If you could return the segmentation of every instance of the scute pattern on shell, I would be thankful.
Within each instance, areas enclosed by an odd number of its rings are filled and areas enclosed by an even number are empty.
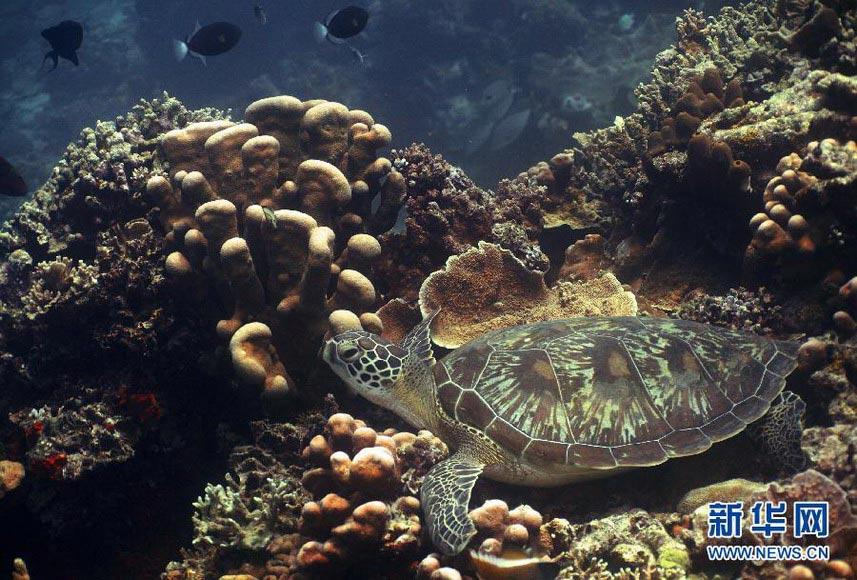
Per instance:
[[[628,317],[604,317],[548,321],[492,332],[461,347],[444,358],[435,371],[440,403],[447,414],[484,432],[508,451],[533,463],[604,468],[656,465],[671,457],[694,454],[706,450],[712,443],[731,437],[767,412],[773,399],[783,390],[786,376],[795,368],[797,345],[683,320]]]

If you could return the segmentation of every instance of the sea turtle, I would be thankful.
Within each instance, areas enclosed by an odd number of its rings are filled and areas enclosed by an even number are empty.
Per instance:
[[[343,380],[369,400],[391,410],[416,427],[431,430],[456,451],[429,471],[420,491],[430,537],[446,555],[461,552],[476,531],[467,514],[472,489],[480,474],[503,482],[534,486],[554,486],[591,478],[608,476],[629,468],[658,465],[670,458],[702,453],[715,442],[730,438],[771,410],[765,431],[786,452],[798,451],[803,403],[795,395],[781,396],[787,375],[795,368],[797,345],[688,321],[659,318],[604,317],[551,320],[491,332],[460,347],[436,363],[429,333],[434,313],[413,329],[399,346],[366,331],[347,331],[326,342],[322,357]]]

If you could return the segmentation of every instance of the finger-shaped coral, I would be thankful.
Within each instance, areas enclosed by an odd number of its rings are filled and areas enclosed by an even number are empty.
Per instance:
[[[264,397],[269,400],[278,400],[289,394],[294,385],[281,362],[272,343],[272,334],[270,328],[259,322],[252,322],[239,327],[230,339],[229,346],[234,369],[239,378],[247,384],[262,387]]]
[[[390,143],[390,132],[364,111],[350,111],[339,103],[299,100],[286,96],[260,100],[247,108],[244,123],[211,124],[170,134],[162,149],[169,162],[180,168],[170,173],[171,180],[156,176],[148,182],[148,195],[160,209],[159,218],[173,251],[167,259],[167,270],[173,277],[189,280],[203,272],[227,308],[234,308],[231,318],[219,321],[218,334],[226,341],[244,324],[255,320],[274,330],[264,339],[277,357],[274,365],[306,366],[326,331],[331,311],[346,309],[377,331],[381,321],[368,315],[378,296],[371,277],[381,246],[366,230],[391,227],[404,197],[404,181],[387,160],[376,156],[376,151]],[[383,210],[373,216],[370,203],[353,204],[353,190],[370,201],[380,194]],[[239,369],[238,375],[261,384],[254,374]],[[278,368],[272,376],[289,376]],[[250,335],[262,339],[255,326]]]
[[[205,150],[205,144],[208,138],[219,131],[233,126],[234,122],[221,120],[193,123],[182,129],[175,129],[165,134],[161,142],[161,147],[165,155],[170,161],[170,177],[174,176],[178,171],[190,171],[195,170],[204,172],[208,170],[208,157]]]
[[[308,157],[336,165],[343,159],[348,148],[349,133],[353,124],[351,118],[349,110],[343,104],[332,102],[326,102],[311,108],[305,113],[301,122],[301,144]]]
[[[312,159],[303,162],[298,168],[295,178],[299,207],[302,211],[313,217],[323,225],[332,225],[334,217],[339,209],[345,206],[351,200],[351,188],[346,178],[338,168],[327,162]]]
[[[204,173],[219,197],[233,202],[237,207],[245,208],[247,199],[247,183],[244,176],[244,167],[242,161],[242,148],[251,139],[259,135],[258,129],[254,125],[247,123],[243,123],[222,130],[215,133],[205,142],[205,149],[209,162],[209,172]]]
[[[246,241],[242,238],[235,237],[228,240],[221,247],[220,258],[224,273],[230,287],[235,303],[234,313],[230,319],[220,321],[217,326],[217,333],[223,338],[231,338],[242,325],[261,314],[265,306],[265,297],[263,288],[256,272],[250,250]]]
[[[279,143],[278,157],[279,173],[278,181],[282,182],[292,177],[300,163],[304,159],[300,144],[300,125],[309,104],[290,96],[278,96],[259,100],[249,105],[245,111],[245,118],[247,122],[257,126],[261,134],[273,136]]]

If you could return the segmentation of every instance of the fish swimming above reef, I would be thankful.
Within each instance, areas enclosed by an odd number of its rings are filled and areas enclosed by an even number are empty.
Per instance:
[[[83,26],[78,22],[70,20],[66,20],[55,26],[47,28],[41,31],[41,36],[51,44],[51,51],[45,54],[42,65],[50,58],[53,62],[53,66],[50,70],[56,69],[58,65],[58,59],[61,57],[72,62],[76,66],[80,65],[76,52],[80,47],[82,43],[83,33]]]
[[[315,22],[315,30],[316,38],[320,41],[327,40],[334,44],[341,44],[347,39],[358,35],[365,29],[369,18],[369,14],[367,10],[358,6],[349,6],[332,12],[325,18],[324,23],[320,22]]]
[[[491,119],[498,119],[504,117],[509,110],[514,100],[517,91],[510,81],[503,79],[498,79],[487,85],[483,90],[480,99],[480,106]]]
[[[354,57],[357,62],[361,65],[366,65],[366,55],[356,48],[349,45],[346,45],[351,53]]]
[[[15,197],[19,197],[24,196],[29,192],[25,182],[19,172],[4,158],[0,155],[0,195]]]
[[[267,15],[263,8],[259,3],[254,6],[254,14],[256,18],[259,22],[263,26],[267,24]]]
[[[177,60],[182,61],[188,53],[202,60],[205,65],[207,56],[215,56],[227,52],[236,46],[241,38],[242,32],[238,26],[228,22],[216,22],[202,27],[197,21],[194,32],[183,41],[174,40],[174,49]]]

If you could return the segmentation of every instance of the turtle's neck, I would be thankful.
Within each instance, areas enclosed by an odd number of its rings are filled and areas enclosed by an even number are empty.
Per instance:
[[[405,361],[399,378],[393,388],[394,398],[396,402],[396,407],[391,409],[410,424],[419,429],[426,429],[442,437],[442,427],[436,406],[434,390],[434,377],[431,369],[426,366],[422,361],[412,360],[408,357]]]

